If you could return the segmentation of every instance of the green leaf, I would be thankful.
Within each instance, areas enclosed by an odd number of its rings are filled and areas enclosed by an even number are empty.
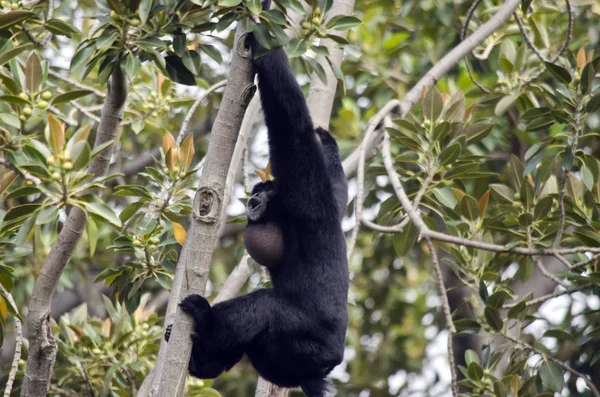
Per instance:
[[[5,64],[17,56],[24,51],[33,48],[33,44],[29,43],[29,44],[22,45],[11,49],[1,54],[0,55],[0,66],[4,65]]]
[[[419,234],[418,229],[410,221],[402,232],[394,234],[393,243],[394,248],[398,256],[403,257],[407,255],[410,250],[415,244]]]
[[[475,362],[471,362],[468,366],[467,374],[469,379],[473,380],[478,381],[483,378],[483,370],[479,364]]]
[[[545,65],[548,70],[558,79],[563,82],[563,83],[568,84],[571,82],[572,78],[571,74],[564,68],[560,66],[553,64],[549,62],[544,62]]]
[[[550,117],[540,117],[542,118],[537,118],[532,120],[525,128],[525,132],[537,131],[538,130],[544,129],[549,127],[555,123],[554,119]]]
[[[122,210],[119,216],[120,219],[123,223],[128,221],[145,203],[144,201],[139,201],[130,204]]]
[[[538,220],[542,219],[550,213],[552,206],[553,202],[553,198],[548,196],[541,198],[536,204],[534,208],[534,220]]]
[[[547,331],[546,331],[543,336],[546,337],[551,337],[555,338],[559,340],[563,340],[576,341],[576,338],[571,334],[563,330],[559,329],[552,329]]]
[[[422,107],[423,116],[427,119],[431,121],[435,121],[438,119],[442,112],[444,104],[442,97],[438,89],[434,86],[432,86],[424,97]]]
[[[28,105],[31,103],[27,100],[25,100],[17,96],[13,95],[1,95],[0,97],[0,101],[19,105]]]
[[[86,231],[88,239],[88,243],[90,252],[90,257],[94,257],[93,256],[96,250],[98,238],[98,228],[95,221],[92,219],[88,219],[88,221],[86,227]]]
[[[26,82],[26,86],[30,94],[37,94],[41,87],[43,76],[42,68],[41,63],[38,56],[36,52],[32,52],[27,61],[25,73]]]
[[[262,9],[261,0],[246,0],[244,1],[246,5],[246,6],[251,13],[256,16],[257,16],[261,13]]]
[[[102,151],[108,147],[113,144],[114,140],[110,140],[110,141],[105,142],[98,146],[93,149],[90,157],[93,158]]]
[[[267,49],[271,49],[272,47],[271,42],[271,38],[268,30],[265,25],[261,24],[255,24],[254,36],[259,43],[265,48]]]
[[[549,390],[556,393],[561,393],[563,389],[564,385],[564,375],[563,371],[556,363],[552,362],[545,362],[540,365],[538,372],[543,385],[545,390]]]
[[[500,117],[501,116],[512,106],[515,101],[516,101],[517,97],[513,95],[509,95],[505,96],[497,103],[494,111],[496,116]]]
[[[39,226],[39,225],[43,225],[54,221],[58,218],[58,208],[53,206],[49,206],[51,207],[46,207],[38,211],[36,218],[35,224]]]
[[[5,124],[14,128],[18,129],[21,127],[21,123],[19,119],[14,114],[4,113],[0,113],[0,121],[1,121]]]
[[[464,216],[467,220],[471,221],[475,221],[478,217],[479,213],[479,206],[477,200],[470,196],[466,195],[461,200],[459,206],[460,211],[462,216]]]
[[[89,144],[86,142],[79,142],[74,145],[74,150],[77,146],[77,149],[81,148],[77,156],[72,156],[75,160],[73,167],[73,171],[78,171],[83,169],[87,167],[91,159],[91,150]]]
[[[491,307],[487,306],[486,306],[484,310],[484,316],[486,320],[486,321],[490,326],[493,330],[499,331],[501,330],[503,326],[503,322],[502,318],[497,310]]]
[[[597,111],[600,107],[600,92],[590,99],[586,106],[586,110],[591,113]],[[0,65],[2,64],[0,61]]]
[[[507,292],[502,290],[499,290],[490,295],[486,301],[486,305],[495,309],[500,309],[503,305],[505,301],[508,296]]]
[[[589,62],[584,68],[581,74],[580,86],[582,94],[587,95],[591,91],[592,85],[595,75],[594,67],[592,62]]]
[[[538,108],[533,108],[528,110],[524,113],[521,116],[521,120],[530,120],[545,116],[550,115],[551,109],[546,107],[540,107]]]
[[[240,3],[241,5],[242,0],[219,0],[218,3],[219,6],[226,7],[234,7],[239,5]]]
[[[221,55],[217,48],[211,45],[205,44],[199,46],[200,51],[201,51],[206,54],[216,62],[220,64],[223,62],[222,56]]]
[[[454,321],[455,328],[459,331],[464,330],[474,330],[478,331],[481,327],[481,325],[476,321],[469,319],[459,319]]]
[[[460,143],[456,142],[443,150],[439,157],[440,167],[445,165],[450,164],[456,161],[460,155],[462,151],[462,147]]]
[[[86,209],[91,213],[97,215],[102,218],[106,220],[110,223],[118,227],[122,227],[122,223],[119,218],[111,207],[103,203],[97,202],[89,202],[85,204]]]
[[[146,24],[147,21],[150,13],[153,7],[154,0],[141,0],[139,7],[138,14],[142,25]]]
[[[67,102],[89,95],[93,93],[93,91],[83,89],[85,90],[76,90],[68,92],[66,92],[55,97],[53,101],[52,102],[53,105],[58,105]]]
[[[16,10],[0,15],[0,30],[5,30],[30,18],[38,14],[37,13],[22,10]]]
[[[15,190],[8,194],[5,198],[5,200],[9,200],[19,198],[26,197],[31,195],[40,193],[40,189],[34,186],[25,186]]]
[[[176,55],[171,55],[164,58],[166,62],[166,69],[168,73],[171,80],[177,83],[190,86],[196,86],[195,76],[186,68],[182,61],[180,57]]]
[[[334,17],[327,23],[326,28],[335,30],[340,31],[351,29],[358,26],[362,24],[362,22],[359,18],[352,16],[341,16],[337,15],[339,16]]]
[[[474,351],[470,349],[467,349],[465,352],[465,362],[468,366],[469,365],[473,362],[479,364],[480,362],[478,354]]]
[[[66,22],[59,19],[54,18],[47,21],[45,25],[48,30],[57,35],[65,36],[71,38],[75,34],[79,33],[78,29],[72,25]]]
[[[17,219],[27,216],[31,216],[33,214],[41,208],[41,204],[25,204],[18,206],[12,207],[4,216],[3,221],[6,222]]]
[[[216,390],[212,388],[208,387],[204,387],[198,391],[198,396],[203,397],[221,397],[221,394]]]
[[[137,56],[136,56],[131,53],[127,53],[124,57],[121,58],[121,70],[125,71],[125,73],[130,80],[134,79],[138,74],[142,66],[140,61]]]

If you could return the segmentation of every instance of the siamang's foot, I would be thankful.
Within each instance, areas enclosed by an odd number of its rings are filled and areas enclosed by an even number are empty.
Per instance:
[[[325,145],[336,145],[336,142],[329,132],[324,129],[320,127],[316,128],[316,132],[320,139],[322,144]]]
[[[164,337],[167,342],[169,342],[173,325],[174,324],[169,324],[171,325],[168,325],[165,331]]]
[[[179,305],[182,311],[196,318],[204,316],[203,315],[211,310],[211,306],[205,298],[201,296],[196,294],[197,295],[191,295],[185,298]]]

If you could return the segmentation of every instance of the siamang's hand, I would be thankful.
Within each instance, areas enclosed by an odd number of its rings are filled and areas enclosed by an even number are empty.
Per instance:
[[[183,312],[187,313],[195,318],[201,318],[203,315],[211,310],[210,304],[208,302],[205,298],[199,295],[195,294],[196,295],[191,295],[185,298],[179,305]]]

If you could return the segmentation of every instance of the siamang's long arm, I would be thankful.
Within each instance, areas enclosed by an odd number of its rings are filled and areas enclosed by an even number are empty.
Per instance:
[[[328,175],[331,179],[332,183],[334,197],[338,208],[340,219],[344,218],[348,202],[348,187],[347,182],[339,152],[338,146],[335,140],[329,132],[319,127],[316,131],[322,143],[326,166]]]
[[[337,205],[332,198],[332,184],[327,172],[323,150],[316,137],[313,124],[304,95],[292,71],[286,55],[281,47],[256,58],[254,64],[257,73],[262,105],[269,136],[270,160],[272,170],[284,205],[291,213],[307,219],[314,220],[330,216],[333,211],[337,212]],[[259,45],[254,38],[250,38],[256,54]]]

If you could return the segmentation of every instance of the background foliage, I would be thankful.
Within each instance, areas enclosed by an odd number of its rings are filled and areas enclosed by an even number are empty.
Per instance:
[[[345,157],[358,145],[370,118],[390,100],[400,99],[425,72],[461,40],[462,26],[472,2],[437,0],[418,1],[368,0],[357,2],[355,15],[324,20],[331,1],[323,1],[306,12],[298,0],[276,0],[280,10],[262,11],[258,0],[19,2],[6,0],[0,18],[0,178],[0,343],[3,347],[0,364],[8,371],[14,340],[13,316],[26,315],[34,281],[70,210],[76,205],[88,214],[87,228],[60,280],[53,307],[54,332],[60,339],[51,395],[132,395],[155,363],[165,298],[185,233],[193,193],[221,93],[211,93],[194,114],[190,128],[179,131],[195,97],[226,77],[235,23],[242,23],[267,48],[283,44],[304,87],[312,71],[324,79],[324,69],[314,56],[328,53],[323,43],[330,39],[345,48],[331,126]],[[571,35],[567,2],[525,1],[518,11],[531,45],[526,42],[515,18],[491,36],[469,61],[480,90],[472,81],[464,61],[430,91],[411,115],[389,126],[394,164],[411,199],[421,191],[420,209],[429,228],[472,241],[492,242],[509,247],[597,247],[600,239],[599,139],[600,97],[597,19],[600,9],[595,1],[573,3]],[[463,393],[474,395],[593,395],[578,376],[558,364],[564,363],[600,387],[599,273],[596,255],[583,252],[557,258],[494,253],[447,243],[438,243],[458,335],[454,341]],[[410,222],[399,233],[387,234],[362,228],[351,261],[350,324],[345,362],[333,372],[341,396],[438,395],[449,391],[445,324],[427,250]],[[85,169],[102,148],[92,148],[108,78],[118,64],[131,81],[130,94],[108,177],[92,178]],[[381,225],[396,225],[405,217],[378,155],[367,165],[365,216]],[[246,362],[213,382],[189,380],[187,393],[192,396],[253,395],[256,374]],[[233,221],[225,228],[213,258],[209,291],[214,296],[244,253],[240,226]],[[246,166],[229,209],[231,219],[240,216],[248,185],[258,180],[253,171],[266,167],[264,128],[255,125]],[[488,19],[502,2],[483,0],[468,25],[471,31]],[[264,286],[259,267],[254,266],[246,291]],[[26,343],[13,395],[17,395],[27,355]],[[562,291],[561,297],[530,303],[531,299]],[[351,204],[343,227],[354,228]],[[349,29],[348,42],[330,33]],[[568,36],[570,44],[560,57],[553,59]],[[302,15],[292,22],[292,11]]]

